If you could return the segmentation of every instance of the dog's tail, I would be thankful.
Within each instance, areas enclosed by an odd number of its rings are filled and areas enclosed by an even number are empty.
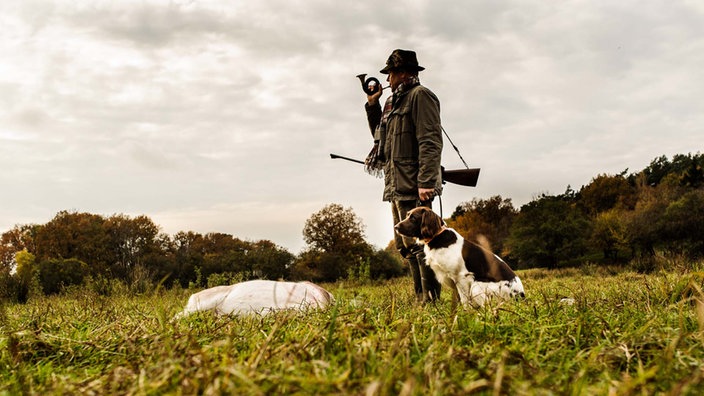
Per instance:
[[[488,239],[485,235],[481,234],[476,234],[476,244],[480,247],[482,251],[485,256],[486,262],[491,262],[496,259],[503,261],[503,260],[493,253],[490,243]]]

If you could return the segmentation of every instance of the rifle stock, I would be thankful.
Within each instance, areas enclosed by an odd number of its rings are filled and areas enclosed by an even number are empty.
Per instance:
[[[443,166],[442,171],[442,175],[443,183],[447,182],[464,186],[476,187],[480,171],[480,168],[475,168],[452,170],[445,170]]]
[[[443,167],[441,167],[443,183],[447,182],[459,185],[466,186],[475,187],[477,184],[480,171],[480,168],[475,168],[452,170],[447,170]],[[342,159],[361,164],[365,163],[362,161],[334,154],[330,154],[331,159]]]

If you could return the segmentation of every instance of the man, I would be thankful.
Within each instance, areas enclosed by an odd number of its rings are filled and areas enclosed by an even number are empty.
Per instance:
[[[407,212],[420,205],[430,207],[432,199],[441,193],[442,187],[441,169],[442,135],[438,97],[419,83],[418,72],[425,69],[418,64],[415,52],[398,49],[393,51],[380,73],[386,74],[393,94],[386,100],[383,112],[379,101],[382,91],[379,86],[377,91],[367,97],[365,107],[370,128],[374,137],[374,147],[365,162],[365,167],[371,174],[379,174],[383,170],[385,184],[383,200],[391,202],[394,225],[405,218]],[[395,234],[395,244],[400,253],[408,262],[414,282],[414,290],[418,299],[423,302],[437,300],[440,294],[440,286],[432,270],[426,265],[422,247],[413,239]]]

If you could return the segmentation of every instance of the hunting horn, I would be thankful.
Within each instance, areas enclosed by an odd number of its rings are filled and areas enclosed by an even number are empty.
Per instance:
[[[381,85],[380,81],[374,77],[365,78],[367,74],[360,74],[356,76],[360,81],[363,90],[367,95],[371,95],[377,92],[377,91]],[[391,87],[389,86],[380,88],[382,90]]]

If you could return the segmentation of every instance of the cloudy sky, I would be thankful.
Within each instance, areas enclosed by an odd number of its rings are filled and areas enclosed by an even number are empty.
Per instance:
[[[642,170],[657,156],[701,152],[704,126],[704,4],[700,1],[456,1],[231,0],[3,0],[0,9],[0,233],[18,224],[46,223],[61,209],[99,214],[147,215],[169,235],[182,230],[228,233],[246,240],[268,239],[297,254],[304,246],[302,231],[306,219],[331,202],[352,208],[365,224],[367,240],[382,248],[392,237],[390,209],[381,199],[382,181],[365,174],[359,165],[329,158],[329,152],[362,159],[372,146],[363,108],[365,98],[355,74],[366,73],[376,77],[393,48],[415,49],[422,67],[421,82],[435,92],[441,101],[443,125],[471,167],[482,168],[477,188],[447,185],[442,201],[445,217],[461,202],[501,195],[520,207],[541,193],[560,194],[570,185],[576,190],[599,174]],[[449,169],[462,168],[462,163],[447,141],[442,163]]]

